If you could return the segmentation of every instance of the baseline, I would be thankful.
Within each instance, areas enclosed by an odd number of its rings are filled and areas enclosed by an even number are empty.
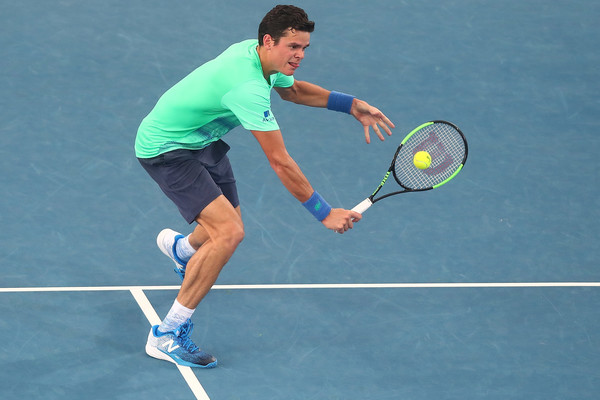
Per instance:
[[[539,287],[600,287],[600,282],[483,282],[479,283],[473,282],[466,282],[464,283],[386,283],[328,284],[247,284],[213,285],[212,290],[259,290],[282,289],[367,289],[390,288],[516,288]],[[180,285],[172,285],[168,286],[93,286],[71,287],[26,287],[0,288],[0,293],[46,292],[104,291],[142,291],[165,290],[179,290]]]

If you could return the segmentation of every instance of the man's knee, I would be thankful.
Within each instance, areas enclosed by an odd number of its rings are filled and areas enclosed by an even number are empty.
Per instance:
[[[242,224],[236,224],[235,225],[231,230],[231,241],[233,245],[234,243],[236,247],[242,242],[245,236],[245,232]]]
[[[230,202],[222,195],[208,205],[195,220],[200,224],[204,226],[211,240],[215,242],[219,247],[227,249],[232,253],[244,238],[244,226],[241,217],[239,206],[235,209],[232,207]]]
[[[214,239],[219,245],[229,249],[232,253],[242,241],[245,235],[244,229],[242,224],[237,221],[227,221],[227,222],[218,227],[218,233]]]

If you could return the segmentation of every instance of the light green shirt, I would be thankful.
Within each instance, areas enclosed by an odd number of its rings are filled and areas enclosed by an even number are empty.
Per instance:
[[[270,83],[265,80],[257,50],[258,40],[247,40],[233,45],[216,58],[202,65],[176,84],[163,95],[149,114],[143,119],[138,130],[135,143],[136,156],[140,158],[150,158],[174,149],[200,149],[219,139],[234,128],[240,125],[249,130],[267,131],[280,129],[271,110],[270,94],[272,87],[291,87],[294,82],[293,76],[288,76],[278,73],[270,76]]]

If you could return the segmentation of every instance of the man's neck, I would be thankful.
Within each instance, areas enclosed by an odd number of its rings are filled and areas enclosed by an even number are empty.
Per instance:
[[[270,84],[270,75],[277,71],[272,71],[271,67],[269,66],[268,59],[268,53],[265,47],[258,45],[257,44],[257,48],[256,48],[259,59],[265,80]]]

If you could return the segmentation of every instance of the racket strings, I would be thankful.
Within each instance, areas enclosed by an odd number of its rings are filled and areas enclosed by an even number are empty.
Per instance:
[[[466,152],[465,142],[461,134],[452,125],[437,122],[423,128],[412,135],[399,150],[395,160],[395,176],[398,182],[406,188],[417,190],[430,188],[443,182],[452,176],[463,163]],[[432,159],[431,164],[428,168],[422,170],[415,167],[413,163],[414,155],[419,151],[425,151],[429,153]]]

